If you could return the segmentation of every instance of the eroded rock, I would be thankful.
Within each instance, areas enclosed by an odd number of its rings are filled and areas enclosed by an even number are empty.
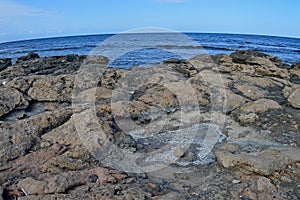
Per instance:
[[[216,151],[215,153],[219,162],[226,168],[238,168],[239,170],[244,169],[251,172],[260,174],[266,176],[272,174],[272,173],[281,169],[285,166],[289,164],[295,163],[300,161],[300,151],[298,148],[282,147],[270,147],[260,152],[252,152],[250,153],[242,152],[238,154],[230,153],[232,152]]]
[[[266,99],[259,99],[259,100],[252,102],[250,102],[241,107],[240,111],[247,113],[258,113],[265,112],[271,109],[282,109],[282,107],[276,102],[272,100]]]
[[[21,120],[14,122],[0,122],[0,128],[1,132],[0,139],[1,139],[0,146],[0,157],[2,162],[8,161],[24,155],[34,147],[38,148],[39,144],[39,137],[44,134],[48,131],[54,128],[59,126],[65,122],[69,119],[72,113],[70,110],[60,110],[56,111],[50,112],[45,112],[41,114],[33,116],[27,119]]]
[[[296,90],[292,91],[288,98],[289,103],[295,108],[300,109],[300,88],[297,88],[299,89],[294,89]]]
[[[6,114],[15,109],[25,109],[29,104],[27,100],[24,96],[23,94],[16,90],[11,88],[0,87],[0,94],[1,92],[0,101],[0,117]]]
[[[109,183],[115,183],[127,177],[127,175],[114,170],[110,170],[100,167],[99,167],[88,170],[72,172],[67,172],[52,176],[48,174],[44,174],[40,176],[39,180],[34,179],[30,177],[26,178],[18,182],[18,187],[22,188],[26,191],[28,195],[39,195],[57,193],[61,193],[65,192],[68,188],[74,187],[85,184],[89,181],[89,176],[95,173],[98,177],[97,182],[98,184]]]
[[[31,86],[27,94],[33,99],[39,101],[58,101],[62,102],[67,101],[71,101],[73,89],[74,77],[69,75],[59,75],[61,76],[56,76],[52,77],[50,76],[44,77],[33,82],[32,87]]]

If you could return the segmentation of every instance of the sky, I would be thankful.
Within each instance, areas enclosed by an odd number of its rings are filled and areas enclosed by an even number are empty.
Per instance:
[[[185,0],[0,0],[0,42],[27,39],[50,37],[77,35],[111,33],[117,33],[126,31],[137,28],[148,27],[160,27],[182,32],[227,33],[235,33],[300,37],[300,0]]]

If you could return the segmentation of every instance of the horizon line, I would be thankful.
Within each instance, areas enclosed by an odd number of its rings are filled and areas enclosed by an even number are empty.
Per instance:
[[[164,31],[159,32],[160,31],[156,32],[117,32],[119,33],[114,32],[94,33],[86,33],[72,34],[74,35],[68,34],[57,36],[43,36],[34,38],[20,39],[4,41],[0,41],[0,44],[10,43],[17,42],[28,41],[35,40],[52,39],[59,38],[72,37],[89,36],[108,35],[127,34],[146,34],[165,33],[172,33],[191,34],[218,34],[237,35],[244,35],[259,36],[274,37],[278,37],[296,39],[300,39],[300,36],[296,36],[278,35],[274,35],[255,33],[250,33],[230,32],[210,32],[184,31],[176,31],[172,32]]]

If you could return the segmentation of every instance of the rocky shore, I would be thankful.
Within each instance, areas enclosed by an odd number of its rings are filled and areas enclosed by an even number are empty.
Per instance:
[[[150,68],[134,67],[127,69],[109,68],[109,59],[101,56],[85,56],[71,55],[40,58],[38,54],[32,53],[20,58],[13,64],[10,58],[0,60],[0,199],[175,199],[240,199],[244,200],[275,199],[300,199],[300,63],[285,64],[278,58],[260,52],[239,50],[229,55],[200,55],[186,60],[170,59]]]

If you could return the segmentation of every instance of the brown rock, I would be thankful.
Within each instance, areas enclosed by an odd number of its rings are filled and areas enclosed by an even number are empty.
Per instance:
[[[295,163],[300,161],[300,150],[296,148],[284,147],[270,147],[265,150],[261,152],[253,153],[247,153],[243,152],[238,154],[234,154],[230,152],[220,151],[215,152],[217,159],[225,168],[229,168],[236,167],[244,169],[251,172],[257,173],[263,175],[269,175],[275,171],[277,171],[281,169],[288,164]]]
[[[107,68],[102,75],[100,82],[101,87],[107,88],[109,89],[113,89],[120,78],[123,77],[126,72],[125,70],[119,69],[119,70],[111,68]]]
[[[147,89],[145,88],[143,89],[142,94],[138,99],[146,104],[160,106],[164,106],[162,107],[169,106],[177,106],[179,105],[178,101],[176,97],[171,90],[168,89],[160,86],[154,86]]]
[[[43,135],[42,138],[43,143],[41,144],[44,146],[48,146],[49,143],[52,144],[58,143],[59,144],[69,145],[71,147],[81,144],[81,141],[79,136],[76,130],[76,128],[74,124],[74,118],[72,115],[71,119],[62,125],[52,130],[46,134]]]
[[[178,72],[182,74],[186,77],[190,77],[195,75],[199,72],[198,71],[193,65],[189,64],[183,64],[185,65],[174,66],[173,69]]]
[[[263,76],[279,77],[284,79],[288,80],[290,79],[290,75],[287,69],[282,69],[274,65],[269,66],[263,65],[259,65],[255,68],[256,74],[256,75]]]
[[[211,56],[215,63],[216,62],[218,64],[222,64],[227,63],[232,64],[232,58],[226,54],[219,54]]]
[[[16,90],[11,88],[8,88],[0,87],[0,95],[1,93],[0,100],[0,117],[6,114],[15,109],[22,109],[26,108],[29,104],[23,94]]]
[[[275,66],[269,59],[257,57],[249,57],[245,62],[248,64],[253,65],[266,66],[271,68]]]
[[[85,59],[83,64],[86,65],[107,65],[109,63],[109,59],[106,57],[99,55],[90,55],[85,58],[87,59]]]
[[[265,112],[271,109],[282,109],[282,107],[276,102],[272,100],[266,99],[260,99],[254,102],[251,102],[247,103],[243,106],[241,107],[240,111],[247,113],[260,113]]]
[[[236,79],[234,76],[234,79],[241,81],[250,85],[257,86],[257,87],[265,89],[277,87],[277,86],[281,87],[284,85],[279,82],[277,82],[267,77],[257,77],[241,75],[237,75]]]
[[[257,188],[259,192],[263,192],[263,191],[271,189],[276,190],[275,186],[272,183],[271,185],[271,180],[267,178],[263,177],[260,177],[257,181]]]
[[[249,113],[247,114],[241,114],[238,116],[238,120],[243,124],[249,123],[253,123],[257,120],[259,119],[258,115],[254,113]]]
[[[253,86],[248,84],[245,84],[241,85],[235,85],[235,88],[239,91],[245,96],[253,100],[255,100],[263,98],[266,96],[266,92],[263,90],[255,86]]]
[[[223,108],[224,111],[226,112],[230,112],[238,108],[244,104],[246,103],[246,98],[243,97],[239,95],[233,93],[229,90],[226,90],[226,95],[225,104]]]
[[[60,75],[58,76],[46,76],[39,79],[34,82],[33,83],[32,87],[29,89],[28,94],[32,99],[39,101],[61,101],[59,102],[67,101],[71,101],[73,89],[74,76],[70,75]]]
[[[58,173],[62,171],[76,171],[85,169],[88,167],[88,163],[86,163],[82,161],[79,159],[74,159],[70,157],[63,155],[53,158],[50,159],[40,167],[40,170],[44,173]]]
[[[0,139],[3,143],[0,143],[0,162],[7,161],[18,157],[23,155],[36,145],[38,146],[39,141],[40,141],[39,137],[47,131],[59,126],[65,122],[69,119],[72,113],[70,110],[58,110],[51,112],[44,112],[40,114],[31,117],[27,119],[17,121],[12,123],[10,122],[4,122],[0,123],[1,130]]]
[[[18,187],[19,187],[26,191],[28,195],[37,194],[39,195],[57,193],[64,193],[67,189],[85,184],[89,182],[88,178],[95,173],[98,177],[97,182],[98,184],[109,183],[115,183],[127,177],[127,175],[114,170],[110,170],[101,167],[97,167],[89,170],[70,172],[66,172],[58,174],[53,176],[49,174],[44,174],[40,176],[40,180],[36,180],[30,177],[24,179],[18,182]]]
[[[32,86],[33,82],[40,78],[39,76],[30,76],[28,77],[19,77],[15,78],[11,81],[7,83],[7,86],[18,90],[19,91],[20,91],[25,94],[27,94],[28,91],[31,86]]]
[[[46,162],[50,159],[63,153],[67,150],[64,146],[55,144],[56,145],[53,145],[49,148],[40,150],[29,154],[25,156],[12,161],[0,168],[0,184],[10,179],[24,175],[25,171],[29,174],[33,174],[37,177],[40,173],[39,166]]]
[[[27,178],[22,180],[18,183],[18,185],[19,187],[24,190],[27,194],[31,195],[35,195],[40,194],[41,191],[45,191],[48,186],[48,184],[44,181],[39,181],[34,179],[30,177]]]
[[[288,102],[295,108],[296,108],[300,109],[300,88],[299,88],[297,89],[296,89],[290,94],[288,98]]]

